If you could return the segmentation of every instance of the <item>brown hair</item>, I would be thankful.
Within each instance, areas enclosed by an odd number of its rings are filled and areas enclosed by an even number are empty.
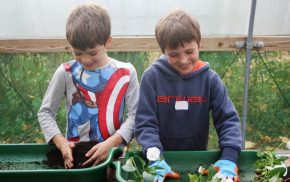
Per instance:
[[[88,48],[93,48],[98,45],[105,45],[111,33],[111,22],[110,17],[106,9],[99,5],[94,3],[85,3],[73,9],[70,14],[67,20],[66,29],[66,36],[69,43],[72,47],[77,49],[84,50]]]
[[[155,35],[158,43],[163,53],[166,48],[172,48],[174,49],[181,45],[182,46],[184,46],[184,43],[187,42],[196,41],[199,46],[200,44],[201,38],[200,27],[198,21],[191,15],[183,10],[177,9],[178,10],[173,10],[159,20],[156,26],[155,31]]]

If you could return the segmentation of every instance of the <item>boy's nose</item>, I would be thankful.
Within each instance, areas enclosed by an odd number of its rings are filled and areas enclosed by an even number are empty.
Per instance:
[[[87,63],[91,61],[91,56],[90,56],[86,54],[85,54],[83,55],[82,55],[81,59],[82,63]]]
[[[179,62],[182,63],[186,63],[187,61],[187,56],[185,55],[181,55]]]

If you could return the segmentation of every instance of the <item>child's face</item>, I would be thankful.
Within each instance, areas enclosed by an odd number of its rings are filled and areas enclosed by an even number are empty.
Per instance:
[[[89,48],[88,48],[84,51],[73,48],[73,53],[76,60],[80,62],[83,66],[85,70],[93,70],[99,67],[102,67],[106,65],[108,61],[108,57],[106,53],[106,47],[103,45],[97,45],[96,47],[91,49]]]
[[[193,41],[189,43],[184,43],[184,46],[179,46],[177,49],[165,48],[164,53],[165,51],[165,55],[168,59],[168,63],[176,70],[181,74],[179,75],[185,75],[191,73],[197,60],[199,59],[199,48],[198,44],[194,41]]]

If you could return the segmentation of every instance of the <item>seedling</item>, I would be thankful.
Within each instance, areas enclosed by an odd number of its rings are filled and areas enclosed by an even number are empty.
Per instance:
[[[156,170],[161,169],[161,168],[156,166],[154,167],[149,167],[147,163],[140,157],[136,155],[134,156],[129,158],[126,162],[122,167],[123,170],[129,173],[133,173],[135,180],[131,180],[129,181],[147,182],[152,182],[154,179],[155,174],[156,176]]]
[[[206,169],[201,166],[199,167],[198,172],[200,174],[188,174],[190,182],[221,182],[221,179],[218,174],[216,167],[213,165],[212,165],[207,169]]]
[[[268,151],[258,151],[257,154],[258,157],[260,157],[260,159],[256,161],[255,165],[256,167],[256,171],[255,169],[256,175],[254,179],[255,182],[263,182],[267,181],[276,182],[281,182],[282,180],[283,175],[287,174],[287,168],[284,164],[283,161],[284,161],[288,158],[286,157],[277,157],[274,152]]]

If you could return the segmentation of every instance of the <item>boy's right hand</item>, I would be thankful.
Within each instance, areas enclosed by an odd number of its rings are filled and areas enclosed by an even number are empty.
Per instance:
[[[166,160],[158,160],[149,165],[149,167],[154,168],[156,168],[155,173],[156,171],[156,175],[154,177],[154,182],[163,182],[165,179],[166,178],[179,179],[180,177],[178,173],[172,171],[170,166],[164,161]]]
[[[179,177],[180,177],[178,173],[172,171],[170,166],[163,160],[160,159],[160,149],[156,147],[150,147],[152,148],[148,148],[146,153],[146,157],[149,161],[150,164],[149,165],[150,168],[153,168],[153,172],[154,170],[156,174],[154,177],[154,182],[163,182],[168,176],[168,178],[179,179]]]
[[[61,134],[57,134],[57,135],[52,138],[54,139],[52,139],[57,148],[61,151],[64,162],[64,166],[66,169],[71,168],[74,166],[73,161],[72,149],[76,146],[75,145],[73,142],[68,142]]]

